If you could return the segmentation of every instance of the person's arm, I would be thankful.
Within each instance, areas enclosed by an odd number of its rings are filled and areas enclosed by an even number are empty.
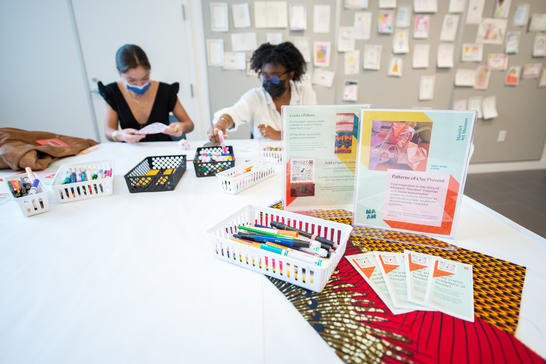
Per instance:
[[[116,142],[121,142],[134,143],[138,142],[143,139],[147,135],[142,135],[136,134],[138,130],[130,128],[121,130],[118,130],[118,113],[106,102],[105,131],[105,135],[108,140]]]
[[[178,121],[170,124],[168,129],[165,130],[164,133],[177,137],[180,137],[184,133],[188,133],[194,130],[194,124],[193,122],[182,105],[178,99],[173,110],[173,114],[174,114]]]
[[[218,130],[221,130],[225,137],[226,130],[237,126],[238,123],[247,122],[252,120],[252,109],[250,105],[256,105],[256,101],[255,90],[253,89],[244,94],[234,105],[223,110],[221,114],[208,132],[209,138],[212,142],[218,143]]]

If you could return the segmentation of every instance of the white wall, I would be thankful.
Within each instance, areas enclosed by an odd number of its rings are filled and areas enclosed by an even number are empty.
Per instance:
[[[2,52],[0,59],[1,80],[0,93],[0,126],[5,127],[15,127],[30,130],[41,130],[87,138],[97,139],[92,118],[87,87],[84,82],[78,44],[68,0],[51,0],[47,1],[31,0],[20,1],[14,0],[1,0],[0,5],[0,48]]]

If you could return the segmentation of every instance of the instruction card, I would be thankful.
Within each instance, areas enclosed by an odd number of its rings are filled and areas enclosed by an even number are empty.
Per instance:
[[[453,228],[463,191],[468,165],[476,115],[475,111],[399,110],[368,110],[364,109],[362,113],[358,158],[356,167],[355,194],[353,213],[353,225],[358,225],[430,234],[446,237],[453,237]]]

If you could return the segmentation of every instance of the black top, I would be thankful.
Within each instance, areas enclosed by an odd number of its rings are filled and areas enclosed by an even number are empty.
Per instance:
[[[179,83],[167,84],[160,81],[153,105],[148,119],[144,125],[139,124],[133,115],[127,102],[121,92],[116,82],[111,83],[105,86],[99,80],[98,85],[99,93],[110,106],[118,113],[119,123],[122,129],[131,128],[139,130],[145,126],[155,122],[160,122],[169,126],[169,113],[173,111],[177,100],[177,94],[179,90]],[[161,133],[157,134],[148,134],[142,141],[146,142],[151,141],[172,141],[169,135]]]

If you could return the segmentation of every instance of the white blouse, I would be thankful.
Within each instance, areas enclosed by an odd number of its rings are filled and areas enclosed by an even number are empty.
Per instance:
[[[251,123],[250,128],[255,139],[263,139],[263,138],[257,127],[261,124],[269,126],[276,130],[282,130],[282,120],[281,115],[277,110],[271,96],[262,86],[252,89],[245,93],[233,106],[222,109],[214,113],[213,122],[215,125],[221,115],[226,114],[230,115],[233,120],[235,125],[235,130],[241,123]],[[315,105],[317,101],[315,93],[310,84],[290,81],[291,96],[290,105]]]

